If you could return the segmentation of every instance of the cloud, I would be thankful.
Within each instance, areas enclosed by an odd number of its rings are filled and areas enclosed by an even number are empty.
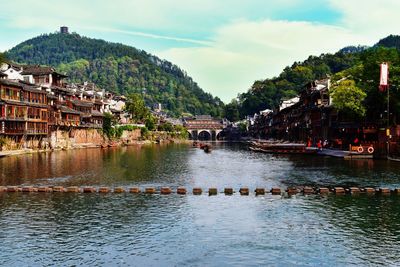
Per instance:
[[[339,48],[352,44],[357,44],[363,38],[352,33],[344,28],[307,22],[298,22],[266,20],[257,22],[241,20],[219,28],[216,32],[211,45],[206,47],[173,48],[160,52],[159,55],[175,63],[188,70],[195,80],[204,88],[221,97],[224,101],[228,101],[239,93],[249,88],[254,80],[277,76],[284,67],[296,61],[304,60],[310,55],[318,55],[322,53],[335,52]]]
[[[137,31],[121,30],[113,28],[101,27],[87,27],[83,26],[85,27],[80,27],[81,29],[92,30],[111,33],[119,33],[136,36],[145,37],[153,39],[170,40],[174,41],[187,43],[201,45],[210,45],[210,42],[202,40],[195,39],[189,38],[182,38],[178,37],[155,34]]]
[[[347,45],[372,45],[380,39],[390,34],[400,34],[398,10],[400,10],[400,1],[396,0],[369,1],[363,0],[330,0],[328,6],[340,14],[335,26],[313,22],[274,20],[247,20],[237,21],[218,28],[212,38],[212,44],[206,47],[188,48],[173,48],[160,52],[160,55],[188,70],[195,80],[204,88],[221,97],[224,101],[228,101],[233,97],[249,88],[254,80],[270,78],[279,74],[285,66],[289,65],[296,61],[302,61],[310,55],[318,55],[322,53],[333,53]]]
[[[68,1],[52,0],[15,0],[2,3],[0,35],[8,37],[0,39],[0,49],[6,49],[19,42],[40,33],[57,30],[60,25],[68,25],[73,31],[137,46],[169,60],[186,70],[202,88],[227,101],[249,88],[254,80],[272,77],[279,74],[284,67],[296,61],[302,61],[310,55],[336,51],[344,46],[362,44],[371,45],[389,34],[400,34],[400,17],[397,13],[400,8],[400,0],[383,0],[379,1],[361,0],[231,0],[99,0],[95,2],[87,0],[72,0]]]
[[[342,16],[341,24],[352,32],[360,34],[371,40],[369,41],[377,42],[377,39],[385,37],[390,34],[400,34],[400,29],[398,26],[400,23],[399,9],[400,11],[400,1],[396,0],[382,0],[378,1],[356,0],[330,0],[330,6],[340,12]]]

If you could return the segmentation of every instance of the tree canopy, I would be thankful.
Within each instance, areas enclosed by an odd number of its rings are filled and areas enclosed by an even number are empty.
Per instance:
[[[0,53],[0,64],[7,61],[7,59],[4,53]]]
[[[367,94],[361,89],[356,86],[354,80],[345,80],[338,82],[338,84],[332,87],[331,95],[332,99],[333,105],[339,112],[344,112],[345,114],[357,117],[364,117],[366,113],[366,109],[363,102]]]
[[[279,76],[269,79],[255,81],[248,91],[239,95],[237,99],[240,117],[242,118],[248,115],[252,115],[262,110],[269,109],[273,110],[279,107],[280,101],[296,96],[304,88],[305,84],[313,80],[326,78],[327,76],[344,70],[354,65],[359,56],[353,53],[338,52],[334,54],[323,54],[319,57],[311,56],[303,62],[296,62],[291,66],[286,67]]]
[[[133,93],[129,95],[128,94],[127,100],[125,106],[125,111],[126,111],[130,114],[131,118],[134,123],[140,122],[144,122],[144,121],[149,115],[149,111],[147,107],[146,107],[143,99],[141,95],[139,94]]]

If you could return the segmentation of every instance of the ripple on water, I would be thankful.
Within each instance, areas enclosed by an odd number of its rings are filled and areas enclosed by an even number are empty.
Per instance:
[[[400,198],[374,196],[344,197],[297,196],[289,198],[268,195],[247,197],[218,195],[210,198],[204,194],[200,196],[107,194],[0,194],[0,266],[63,265],[137,265],[153,266],[168,265],[210,266],[230,265],[271,266],[292,265],[300,266],[395,265],[400,264]],[[84,184],[116,186],[181,186],[222,187],[261,186],[266,187],[304,184],[327,185],[346,184],[395,187],[399,185],[400,177],[399,166],[392,163],[376,161],[351,162],[328,158],[279,156],[252,153],[237,146],[219,146],[210,154],[183,146],[114,149],[110,150],[82,150],[12,158],[0,159],[1,184],[44,184],[77,185]]]
[[[20,264],[28,266],[34,263],[41,265],[72,265],[78,263],[86,265],[143,265],[218,265],[228,263],[232,265],[298,265],[302,266],[329,265],[369,265],[382,264],[393,265],[400,261],[400,240],[399,199],[395,197],[382,198],[360,197],[356,199],[349,197],[320,197],[316,196],[287,198],[268,196],[261,197],[219,196],[151,196],[79,194],[72,197],[68,195],[48,195],[32,194],[22,197],[14,197],[6,194],[1,196],[0,213],[0,236],[1,240],[0,261],[2,265]],[[386,212],[397,215],[385,216]]]

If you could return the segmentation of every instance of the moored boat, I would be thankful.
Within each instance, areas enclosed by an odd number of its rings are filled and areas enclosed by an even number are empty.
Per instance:
[[[211,145],[208,145],[208,144],[203,147],[204,152],[209,153],[210,153],[212,149]]]
[[[253,142],[251,146],[249,147],[251,151],[267,153],[284,154],[313,154],[317,153],[317,149],[315,148],[310,148],[305,146],[307,145],[300,143],[261,143]]]

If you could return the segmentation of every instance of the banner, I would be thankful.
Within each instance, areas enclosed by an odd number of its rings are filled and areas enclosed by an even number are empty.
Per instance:
[[[387,63],[382,63],[380,66],[380,82],[379,89],[381,92],[385,92],[388,88],[389,84],[388,85],[389,75],[389,67]]]

